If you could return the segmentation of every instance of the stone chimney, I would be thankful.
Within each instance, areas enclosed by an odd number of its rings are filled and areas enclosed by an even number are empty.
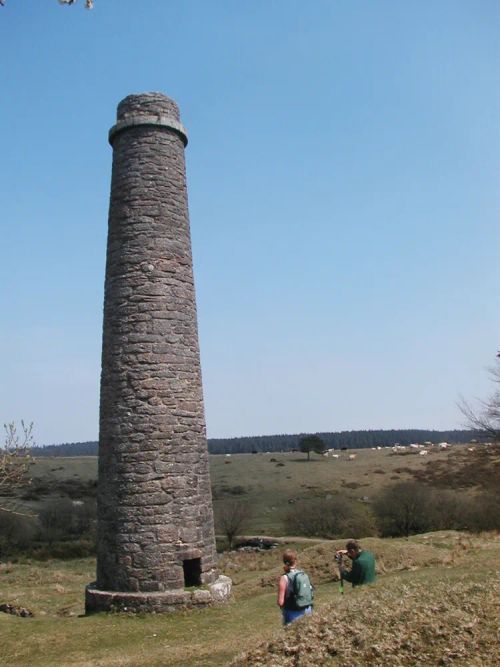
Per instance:
[[[114,609],[161,611],[225,599],[230,593],[230,579],[218,577],[201,377],[184,154],[187,138],[176,103],[161,93],[130,95],[118,105],[117,122],[108,133],[113,155],[105,286],[100,411],[98,489],[97,581],[86,588],[86,612]]]

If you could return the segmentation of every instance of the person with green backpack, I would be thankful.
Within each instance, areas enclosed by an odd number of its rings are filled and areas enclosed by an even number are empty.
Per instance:
[[[308,576],[304,571],[297,568],[297,552],[291,549],[286,549],[283,554],[283,564],[284,574],[280,577],[278,591],[278,598],[277,602],[282,611],[283,619],[283,624],[287,625],[304,615],[309,615],[312,613],[314,590],[312,585]]]

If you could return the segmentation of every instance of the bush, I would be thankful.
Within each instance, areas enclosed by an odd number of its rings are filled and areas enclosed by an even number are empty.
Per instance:
[[[39,513],[40,535],[41,540],[46,541],[50,544],[67,536],[71,524],[73,509],[73,502],[67,498],[60,498],[49,501]]]
[[[414,482],[403,482],[383,491],[375,501],[374,508],[381,536],[386,537],[408,536],[413,534],[441,530],[467,530],[473,532],[479,532],[485,530],[495,530],[500,528],[500,494],[483,494],[473,497],[456,491],[431,489]]]
[[[234,485],[236,486],[228,487],[223,487],[223,491],[226,493],[233,495],[244,495],[246,492],[245,487],[244,487],[240,485]]]
[[[90,499],[83,501],[72,501],[68,498],[60,498],[49,501],[39,513],[40,535],[40,539],[50,544],[54,542],[85,535],[92,536],[94,532],[95,526],[96,508],[94,500]]]
[[[374,518],[369,507],[357,501],[348,499],[344,496],[340,495],[331,498],[318,498],[310,500],[301,500],[288,512],[285,518],[286,532],[291,535],[326,538],[324,539],[351,537],[358,538],[376,535],[376,527]]]
[[[97,509],[95,500],[91,499],[87,499],[77,504],[73,503],[73,512],[71,528],[71,534],[77,536],[84,536],[82,535],[94,536],[95,533]]]
[[[0,557],[5,557],[27,548],[34,538],[36,533],[36,523],[32,518],[6,511],[0,510]]]
[[[471,498],[452,490],[429,490],[429,505],[428,510],[429,526],[429,530],[435,531],[440,530],[462,530],[466,529],[466,523],[465,518],[467,515],[471,501]]]
[[[95,554],[96,507],[93,498],[82,501],[72,501],[67,498],[50,500],[40,512],[38,518],[0,510],[0,558],[11,557],[21,553],[25,556],[31,555],[36,558],[78,558]]]
[[[381,537],[405,536],[430,531],[431,527],[430,515],[432,508],[429,490],[414,482],[402,482],[384,490],[376,499],[373,506],[376,515]]]
[[[488,494],[484,493],[471,499],[465,506],[463,520],[463,528],[475,532],[500,529],[500,491],[495,494]]]
[[[96,545],[94,540],[90,539],[79,539],[81,540],[58,541],[48,544],[33,544],[26,554],[27,555],[37,560],[42,560],[57,559],[68,560],[76,558],[84,558],[95,555],[96,551]]]

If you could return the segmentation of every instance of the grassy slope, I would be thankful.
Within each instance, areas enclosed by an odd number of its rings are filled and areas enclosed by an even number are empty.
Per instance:
[[[365,540],[364,544],[377,554],[378,561],[384,571],[375,585],[347,591],[345,596],[332,595],[326,604],[318,605],[314,616],[264,639],[257,647],[239,654],[230,664],[234,667],[249,665],[256,667],[310,667],[318,665],[344,666],[353,664],[392,667],[447,665],[470,667],[500,664],[500,535],[492,534],[473,537],[449,531],[413,537],[409,540]],[[330,545],[324,544],[306,550],[302,557],[310,571],[322,564],[315,556],[318,551],[326,555],[331,551]]]
[[[348,461],[348,452],[342,452],[340,460],[312,455],[309,463],[301,453],[243,454],[228,456],[218,455],[209,457],[215,508],[229,498],[244,499],[253,509],[253,516],[247,528],[248,532],[275,535],[284,535],[283,519],[290,507],[290,500],[297,502],[306,497],[341,492],[349,498],[355,500],[365,496],[372,498],[380,489],[417,474],[424,481],[433,481],[443,486],[453,486],[453,480],[462,479],[464,487],[472,480],[481,485],[487,471],[495,467],[494,474],[498,480],[500,461],[500,453],[496,450],[494,461],[486,448],[477,448],[470,453],[465,445],[455,445],[450,450],[440,451],[432,449],[428,456],[422,457],[417,454],[393,455],[391,449],[373,450],[355,450],[355,461]],[[61,458],[38,458],[32,468],[32,476],[43,481],[54,494],[58,495],[57,482],[76,480],[86,483],[95,478],[97,473],[97,459],[93,457]],[[34,511],[41,502],[28,502],[27,506]],[[42,503],[49,496],[41,496]]]
[[[170,615],[136,616],[117,614],[83,617],[83,587],[93,577],[94,563],[91,559],[63,562],[0,565],[1,601],[28,607],[35,612],[35,619],[26,619],[0,614],[3,663],[18,665],[60,666],[213,665],[226,664],[242,651],[252,651],[238,660],[237,664],[269,665],[346,664],[351,657],[363,664],[361,651],[377,645],[381,654],[379,663],[376,654],[370,664],[438,664],[433,659],[429,662],[397,662],[397,651],[425,655],[430,632],[437,651],[448,660],[446,651],[463,650],[462,634],[472,637],[468,651],[474,649],[478,662],[462,660],[452,664],[479,665],[481,654],[488,657],[481,664],[495,664],[492,639],[498,617],[473,619],[481,605],[487,614],[494,614],[494,604],[480,584],[485,576],[492,577],[500,567],[500,538],[492,535],[471,538],[454,533],[441,533],[404,540],[366,540],[366,547],[375,550],[382,573],[375,588],[354,591],[347,587],[344,597],[340,595],[337,581],[332,581],[332,554],[338,543],[321,543],[301,550],[301,563],[310,571],[317,586],[316,611],[306,635],[312,638],[303,645],[304,632],[283,632],[275,600],[276,581],[280,572],[279,552],[260,554],[225,554],[220,565],[235,581],[234,600],[226,606],[204,610],[186,611]],[[370,628],[372,640],[368,645],[359,644],[359,632],[348,631],[357,620]],[[411,618],[429,619],[422,634]],[[434,627],[441,628],[438,639],[432,635]],[[465,623],[473,623],[469,630],[461,628]],[[308,647],[314,647],[313,658]]]
[[[224,607],[165,616],[132,617],[124,615],[83,617],[83,586],[94,578],[95,565],[92,559],[64,562],[0,565],[0,601],[25,606],[35,611],[35,619],[23,619],[0,614],[0,631],[3,661],[7,664],[24,665],[224,665],[239,652],[253,648],[262,640],[271,639],[274,655],[267,644],[250,657],[250,664],[309,664],[298,641],[290,656],[302,655],[301,662],[290,662],[283,648],[279,614],[275,605],[275,585],[280,569],[278,552],[263,554],[229,554],[222,557],[221,567],[235,582],[234,602]],[[313,621],[317,653],[328,638],[330,648],[336,637],[343,641],[339,654],[366,663],[348,635],[325,636],[325,626],[338,627],[346,618],[353,622],[370,600],[375,600],[371,613],[384,620],[382,624],[370,623],[373,643],[385,647],[382,662],[390,663],[390,635],[376,635],[379,627],[387,628],[397,619],[386,619],[385,609],[408,599],[407,614],[425,598],[439,610],[439,600],[455,587],[454,599],[463,605],[480,603],[494,614],[487,592],[478,588],[466,592],[467,581],[478,581],[500,569],[500,542],[441,533],[430,537],[420,536],[409,541],[368,539],[364,544],[375,551],[382,574],[377,588],[352,594],[350,590],[340,599],[338,584],[331,581],[331,564],[335,542],[301,549],[302,561],[317,585],[317,612]],[[455,446],[451,451],[433,452],[427,456],[392,456],[389,451],[357,450],[355,461],[314,458],[308,464],[301,454],[211,456],[211,475],[216,494],[215,505],[232,496],[231,490],[241,485],[245,494],[233,496],[249,502],[254,506],[254,519],[249,531],[265,534],[282,534],[282,518],[290,506],[288,500],[339,491],[354,499],[375,494],[381,488],[416,473],[450,487],[457,478],[480,486],[486,470],[499,465],[483,450],[468,452],[466,447]],[[32,475],[47,481],[56,494],[59,480],[95,480],[96,458],[37,459]],[[460,620],[456,608],[442,612],[450,619]],[[476,625],[486,637],[494,631],[482,622]],[[417,647],[426,643],[416,630],[412,630]],[[330,664],[343,664],[340,657],[329,653]],[[421,607],[422,614],[434,618],[432,610]],[[481,662],[459,661],[459,665],[473,665]],[[477,645],[478,657],[487,648]],[[481,664],[494,664],[489,655]],[[453,645],[453,637],[442,642]],[[420,664],[409,659],[403,664]],[[334,608],[327,608],[332,599]]]

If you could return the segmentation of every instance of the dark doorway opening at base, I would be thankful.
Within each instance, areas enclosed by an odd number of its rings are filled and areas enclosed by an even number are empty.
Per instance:
[[[194,559],[183,560],[184,582],[185,587],[197,586],[201,585],[201,558],[196,558]]]

